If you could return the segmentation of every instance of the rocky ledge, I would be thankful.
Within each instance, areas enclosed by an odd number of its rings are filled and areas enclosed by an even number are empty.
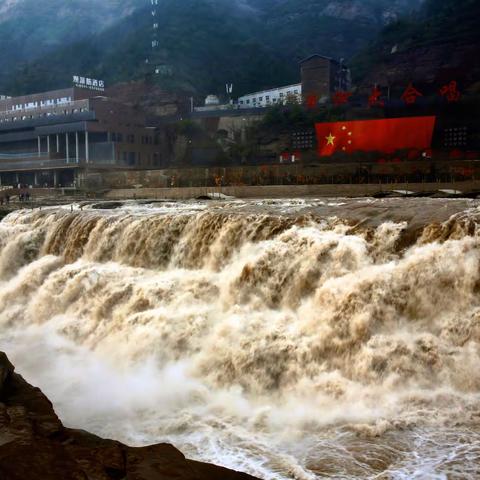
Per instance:
[[[112,440],[106,440],[84,431],[65,428],[57,416],[50,401],[39,389],[30,385],[18,374],[14,373],[14,368],[4,353],[0,352],[0,479],[5,480],[194,480],[255,480],[254,477],[216,466],[186,459],[182,453],[170,444],[158,444],[141,448],[133,448]]]

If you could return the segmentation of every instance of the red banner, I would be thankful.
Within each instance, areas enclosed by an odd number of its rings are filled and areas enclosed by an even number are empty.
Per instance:
[[[436,119],[433,115],[428,117],[415,117],[388,119],[323,123],[316,124],[316,130],[318,145],[319,156],[329,156],[337,152],[374,151],[389,153],[404,149],[430,149]]]

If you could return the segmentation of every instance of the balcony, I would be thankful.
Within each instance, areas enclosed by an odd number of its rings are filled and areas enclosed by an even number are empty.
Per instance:
[[[87,164],[93,166],[112,166],[117,164],[115,157],[115,144],[112,142],[96,142],[88,144],[89,158],[88,162],[85,160],[85,148],[78,149],[78,162],[76,152],[73,146],[70,151],[73,155],[65,159],[65,153],[45,152],[29,152],[0,153],[0,171],[6,172],[12,171],[38,170],[60,168],[76,168]]]
[[[75,159],[57,158],[49,158],[47,153],[39,157],[38,154],[36,154],[30,158],[23,156],[22,159],[11,161],[4,161],[0,156],[0,171],[4,172],[13,171],[38,170],[58,168],[77,167],[81,164],[76,163]]]

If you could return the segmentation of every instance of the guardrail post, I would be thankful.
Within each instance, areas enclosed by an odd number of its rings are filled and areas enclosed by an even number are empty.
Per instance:
[[[75,132],[75,136],[76,154],[76,162],[78,165],[79,161],[79,133],[77,132]]]
[[[89,132],[87,131],[85,131],[85,157],[86,163],[89,163]]]

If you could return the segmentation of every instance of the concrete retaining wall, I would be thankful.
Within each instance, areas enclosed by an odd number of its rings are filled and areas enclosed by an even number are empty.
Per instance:
[[[396,190],[405,190],[417,192],[424,192],[437,191],[441,189],[453,189],[468,192],[480,189],[480,180],[454,183],[435,183],[375,184],[353,185],[348,184],[332,185],[296,185],[248,186],[212,188],[198,187],[174,188],[155,188],[121,189],[112,190],[106,193],[105,197],[110,199],[193,199],[211,193],[220,193],[238,198],[265,198],[320,197],[356,197],[371,196],[380,192],[390,192]]]
[[[408,161],[410,162],[381,164],[367,163],[324,163],[316,165],[286,164],[274,164],[270,165],[184,168],[173,168],[161,170],[140,170],[88,172],[79,184],[92,191],[98,190],[138,188],[140,186],[144,188],[191,187],[212,187],[219,183],[230,187],[275,185],[279,186],[302,185],[388,183],[393,181],[409,183],[433,181],[450,182],[454,181],[480,179],[480,162],[472,161],[434,161]]]

